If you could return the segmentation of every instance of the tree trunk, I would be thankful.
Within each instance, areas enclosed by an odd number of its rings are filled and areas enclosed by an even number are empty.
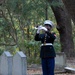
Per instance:
[[[75,0],[62,0],[65,6],[68,11],[68,12],[71,16],[71,17],[73,21],[75,26]]]
[[[0,0],[0,7],[4,2],[5,4],[5,0]]]
[[[51,5],[51,7],[54,13],[57,23],[57,28],[59,32],[60,36],[61,50],[63,53],[64,51],[66,55],[69,56],[73,56],[74,50],[74,45],[72,35],[72,31],[71,20],[64,6],[63,7],[61,6],[57,6]],[[54,1],[56,0],[50,0],[50,2]],[[56,1],[59,2],[59,0]]]

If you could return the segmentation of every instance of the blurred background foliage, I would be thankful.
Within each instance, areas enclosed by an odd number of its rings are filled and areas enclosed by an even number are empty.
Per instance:
[[[40,53],[39,54],[40,50],[40,42],[36,42],[34,39],[35,33],[36,35],[36,30],[33,28],[38,25],[43,25],[44,20],[45,22],[46,16],[46,12],[47,14],[48,19],[53,21],[55,25],[52,31],[56,33],[56,37],[57,37],[55,41],[54,45],[56,52],[60,52],[61,48],[60,41],[58,40],[60,40],[58,31],[56,29],[56,21],[54,15],[50,6],[46,1],[47,0],[31,0],[33,1],[29,0],[3,0],[3,2],[0,6],[0,55],[4,52],[2,51],[7,51],[5,50],[12,52],[10,53],[14,54],[18,51],[22,51],[26,54],[28,62],[29,63],[40,63],[39,55]],[[74,32],[73,37],[75,34],[75,30],[72,32]],[[46,5],[47,7],[47,13],[46,10]]]

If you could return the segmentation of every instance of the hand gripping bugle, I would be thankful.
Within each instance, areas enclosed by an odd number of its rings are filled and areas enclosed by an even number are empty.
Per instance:
[[[40,26],[36,26],[35,29],[43,30],[47,31],[47,28],[41,25]]]

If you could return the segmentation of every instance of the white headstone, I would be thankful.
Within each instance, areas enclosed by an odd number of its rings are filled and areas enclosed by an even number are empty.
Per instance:
[[[64,68],[66,65],[66,55],[63,53],[58,53],[56,54],[55,63],[55,69],[58,70],[64,70]]]
[[[20,51],[21,52],[18,52],[14,55],[13,60],[13,70],[12,75],[27,75],[27,64],[26,57],[24,53]]]
[[[1,71],[1,75],[12,75],[12,55],[7,51],[5,51],[1,56],[1,68],[0,66]]]

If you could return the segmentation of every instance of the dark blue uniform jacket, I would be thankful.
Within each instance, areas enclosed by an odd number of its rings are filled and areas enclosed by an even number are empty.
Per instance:
[[[40,56],[42,58],[44,58],[55,57],[56,55],[53,45],[43,45],[42,47],[41,45]],[[52,43],[53,44],[56,37],[55,37],[53,33],[47,32],[46,33],[46,43]],[[41,41],[42,44],[44,44],[45,38],[45,34],[38,34],[36,33],[35,37],[35,41]]]

